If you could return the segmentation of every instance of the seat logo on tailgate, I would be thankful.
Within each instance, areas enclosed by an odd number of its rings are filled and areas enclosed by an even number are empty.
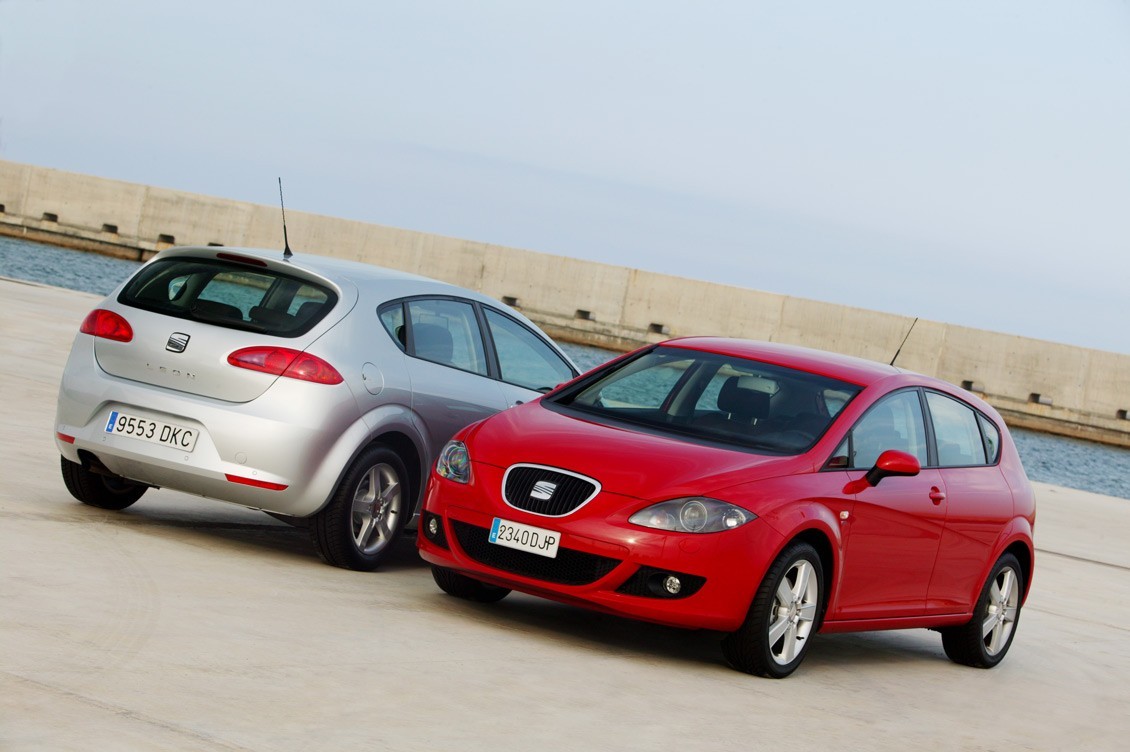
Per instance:
[[[173,333],[169,338],[166,346],[166,350],[176,353],[180,353],[184,352],[190,339],[190,335],[183,333]]]

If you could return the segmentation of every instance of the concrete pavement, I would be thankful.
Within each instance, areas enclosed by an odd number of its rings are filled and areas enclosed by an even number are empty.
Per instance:
[[[74,502],[61,482],[52,434],[55,393],[70,341],[96,296],[0,279],[0,392],[3,396],[0,490],[0,750],[324,750],[675,749],[998,750],[1127,749],[1130,722],[1130,501],[1038,484],[1037,571],[1010,655],[991,672],[958,667],[945,659],[937,634],[923,630],[818,637],[799,673],[784,681],[759,680],[725,668],[716,636],[625,621],[516,594],[491,607],[465,603],[439,593],[408,539],[381,571],[365,575],[327,567],[318,560],[305,534],[257,513],[160,489],[122,513],[103,511]]]

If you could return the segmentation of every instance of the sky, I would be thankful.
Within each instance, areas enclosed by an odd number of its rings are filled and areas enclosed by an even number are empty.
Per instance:
[[[275,204],[282,175],[288,208],[359,220],[1129,354],[1130,339],[1130,0],[718,0],[714,2],[547,0],[320,0],[194,0],[0,0],[0,159],[264,204]]]

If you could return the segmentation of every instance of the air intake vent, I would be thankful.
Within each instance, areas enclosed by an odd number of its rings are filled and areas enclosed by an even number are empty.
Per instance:
[[[607,575],[620,564],[620,560],[561,547],[556,558],[550,558],[489,543],[489,529],[476,526],[453,519],[451,523],[458,544],[471,558],[490,567],[535,579],[569,585],[584,585],[592,583]]]

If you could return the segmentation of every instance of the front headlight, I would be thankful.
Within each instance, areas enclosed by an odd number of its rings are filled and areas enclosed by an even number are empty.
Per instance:
[[[442,477],[464,484],[470,483],[471,469],[469,456],[467,448],[463,442],[452,440],[447,443],[440,452],[436,465],[436,472]]]
[[[629,518],[629,522],[646,527],[678,532],[697,533],[707,533],[723,531],[738,527],[756,518],[755,514],[735,505],[705,497],[691,497],[665,501],[648,507],[635,513]]]

